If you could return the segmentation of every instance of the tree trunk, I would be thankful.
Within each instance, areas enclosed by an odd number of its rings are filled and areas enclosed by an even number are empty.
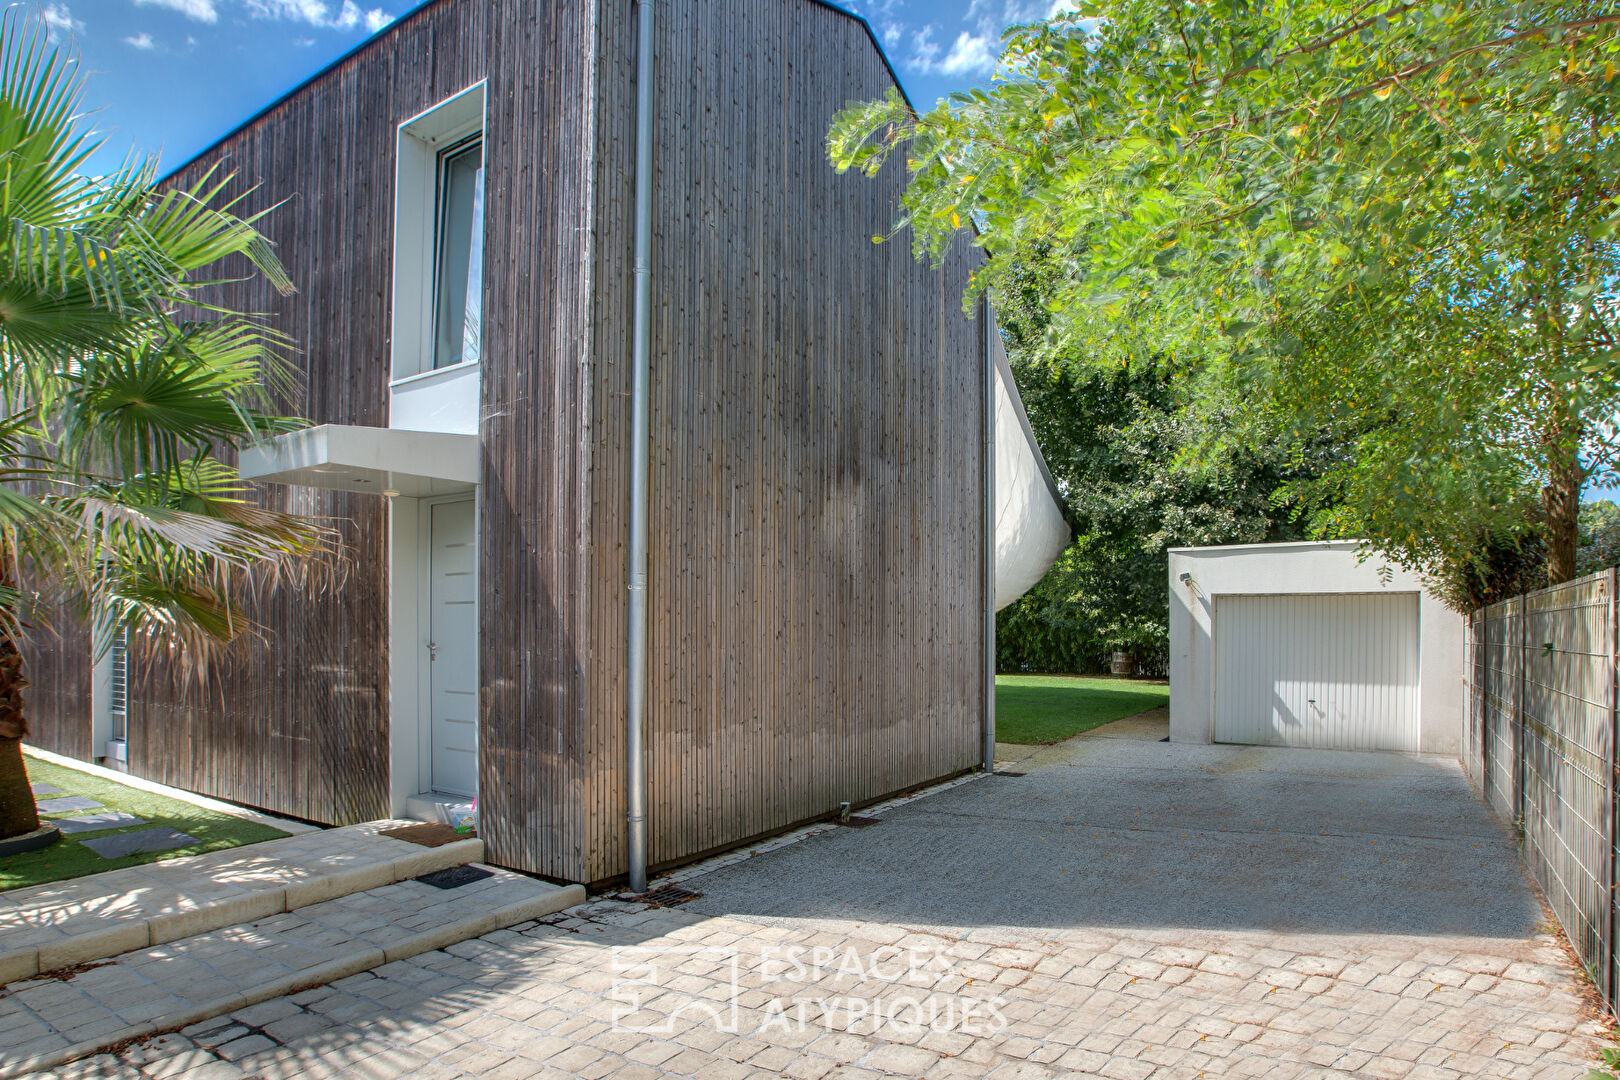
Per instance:
[[[39,821],[21,750],[22,739],[28,734],[22,693],[27,684],[23,677],[22,655],[10,637],[0,636],[0,840],[38,829]]]
[[[1579,538],[1578,520],[1586,471],[1577,461],[1560,464],[1553,468],[1542,497],[1548,559],[1548,578],[1550,586],[1560,584],[1577,576],[1576,563]]]

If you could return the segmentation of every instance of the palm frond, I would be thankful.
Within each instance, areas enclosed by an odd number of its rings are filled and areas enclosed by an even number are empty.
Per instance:
[[[269,396],[264,373],[280,369],[272,348],[282,340],[256,323],[240,320],[176,326],[170,337],[145,341],[124,351],[95,353],[61,378],[67,389],[60,404],[62,446],[71,460],[102,460],[115,470],[133,474],[169,471],[190,458],[205,455],[217,444],[235,445],[296,426],[298,422],[257,411]]]
[[[216,164],[188,189],[168,191],[154,197],[138,223],[155,245],[167,253],[182,270],[191,271],[216,263],[230,255],[243,255],[284,296],[294,291],[291,281],[267,239],[253,226],[274,208],[244,220],[228,212],[247,198],[245,193],[225,202],[223,208],[214,207],[233,178],[220,174]]]
[[[112,173],[88,178],[84,166],[100,144],[78,125],[81,85],[72,55],[51,45],[39,21],[12,9],[0,16],[0,635],[18,641],[35,616],[54,609],[89,621],[98,644],[119,627],[177,649],[189,662],[256,628],[248,615],[262,590],[332,581],[342,565],[336,532],[323,523],[266,508],[220,455],[304,423],[279,412],[297,391],[290,342],[259,317],[222,307],[209,296],[218,276],[206,268],[240,257],[277,290],[289,293],[291,280],[258,226],[267,212],[243,214],[252,190],[232,195],[232,176],[213,168],[184,188],[157,190],[155,159],[131,155]]]

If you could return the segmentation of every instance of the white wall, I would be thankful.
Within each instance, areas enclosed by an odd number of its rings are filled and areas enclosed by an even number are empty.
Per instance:
[[[421,499],[401,497],[390,499],[389,634],[390,816],[405,817],[408,798],[426,789],[421,781],[426,767],[421,717],[420,660],[424,644],[420,610],[422,565],[419,539],[422,516]]]
[[[1169,554],[1171,717],[1171,739],[1178,742],[1212,742],[1212,601],[1219,595],[1238,595],[1420,592],[1419,639],[1420,748],[1424,752],[1458,756],[1463,745],[1463,619],[1424,589],[1421,578],[1376,556],[1360,559],[1361,543],[1353,541],[1172,549]],[[1183,572],[1191,576],[1188,583],[1180,581]]]

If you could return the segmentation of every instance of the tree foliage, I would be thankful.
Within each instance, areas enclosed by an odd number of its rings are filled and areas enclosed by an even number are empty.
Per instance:
[[[0,429],[0,837],[30,830],[36,821],[18,746],[27,731],[22,696],[29,627],[60,611],[89,621],[101,648],[120,630],[174,645],[192,659],[248,628],[240,604],[243,586],[324,562],[330,536],[318,524],[256,506],[234,470],[214,453],[303,423],[275,414],[272,395],[289,387],[284,341],[258,318],[207,303],[208,268],[237,257],[286,292],[290,283],[264,238],[221,199],[226,180],[211,174],[187,189],[154,189],[155,160],[133,160],[111,176],[87,177],[82,170],[96,146],[79,128],[79,85],[70,60],[14,9],[0,19]]]
[[[828,136],[835,165],[872,171],[902,153],[910,175],[903,218],[920,255],[939,255],[972,219],[991,257],[973,285],[1001,299],[1019,266],[1052,259],[1047,350],[1101,363],[1154,358],[1196,378],[1196,391],[1234,408],[1230,439],[1342,437],[1343,456],[1324,482],[1295,489],[1323,534],[1355,530],[1407,565],[1451,576],[1466,593],[1491,575],[1479,553],[1544,543],[1556,579],[1573,573],[1576,510],[1587,471],[1610,456],[1613,431],[1599,421],[1615,408],[1615,283],[1620,280],[1620,177],[1615,106],[1620,87],[1620,12],[1615,3],[1413,2],[1106,0],[1070,16],[1009,31],[1001,84],[914,114],[896,95],[842,113]]]
[[[1010,362],[1038,442],[1076,523],[1076,538],[1040,584],[998,618],[998,658],[1005,667],[1035,670],[1091,670],[1099,667],[1112,649],[1134,652],[1151,670],[1161,670],[1168,637],[1167,551],[1173,547],[1301,539],[1299,526],[1271,498],[1280,485],[1310,476],[1315,462],[1275,442],[1223,443],[1208,453],[1195,453],[1208,429],[1230,424],[1229,410],[1190,398],[1169,367],[1150,358],[1101,367],[1045,350],[1051,316],[1042,303],[1051,264],[1044,259],[1022,269],[999,312]]]
[[[1580,517],[1580,541],[1577,570],[1582,576],[1620,566],[1620,507],[1610,499],[1583,504]]]

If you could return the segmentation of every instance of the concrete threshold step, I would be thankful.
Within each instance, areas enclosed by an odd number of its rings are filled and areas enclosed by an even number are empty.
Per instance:
[[[484,843],[474,837],[432,847],[381,835],[381,831],[414,823],[388,820],[305,833],[251,845],[125,868],[0,894],[0,984],[237,924],[481,859]]]
[[[54,1068],[126,1041],[168,1031],[560,911],[585,900],[583,887],[552,885],[503,870],[474,865],[459,876],[478,878],[446,889],[418,880],[407,880],[335,898],[246,924],[227,927],[132,951],[103,962],[16,982],[0,990],[0,1080]]]

